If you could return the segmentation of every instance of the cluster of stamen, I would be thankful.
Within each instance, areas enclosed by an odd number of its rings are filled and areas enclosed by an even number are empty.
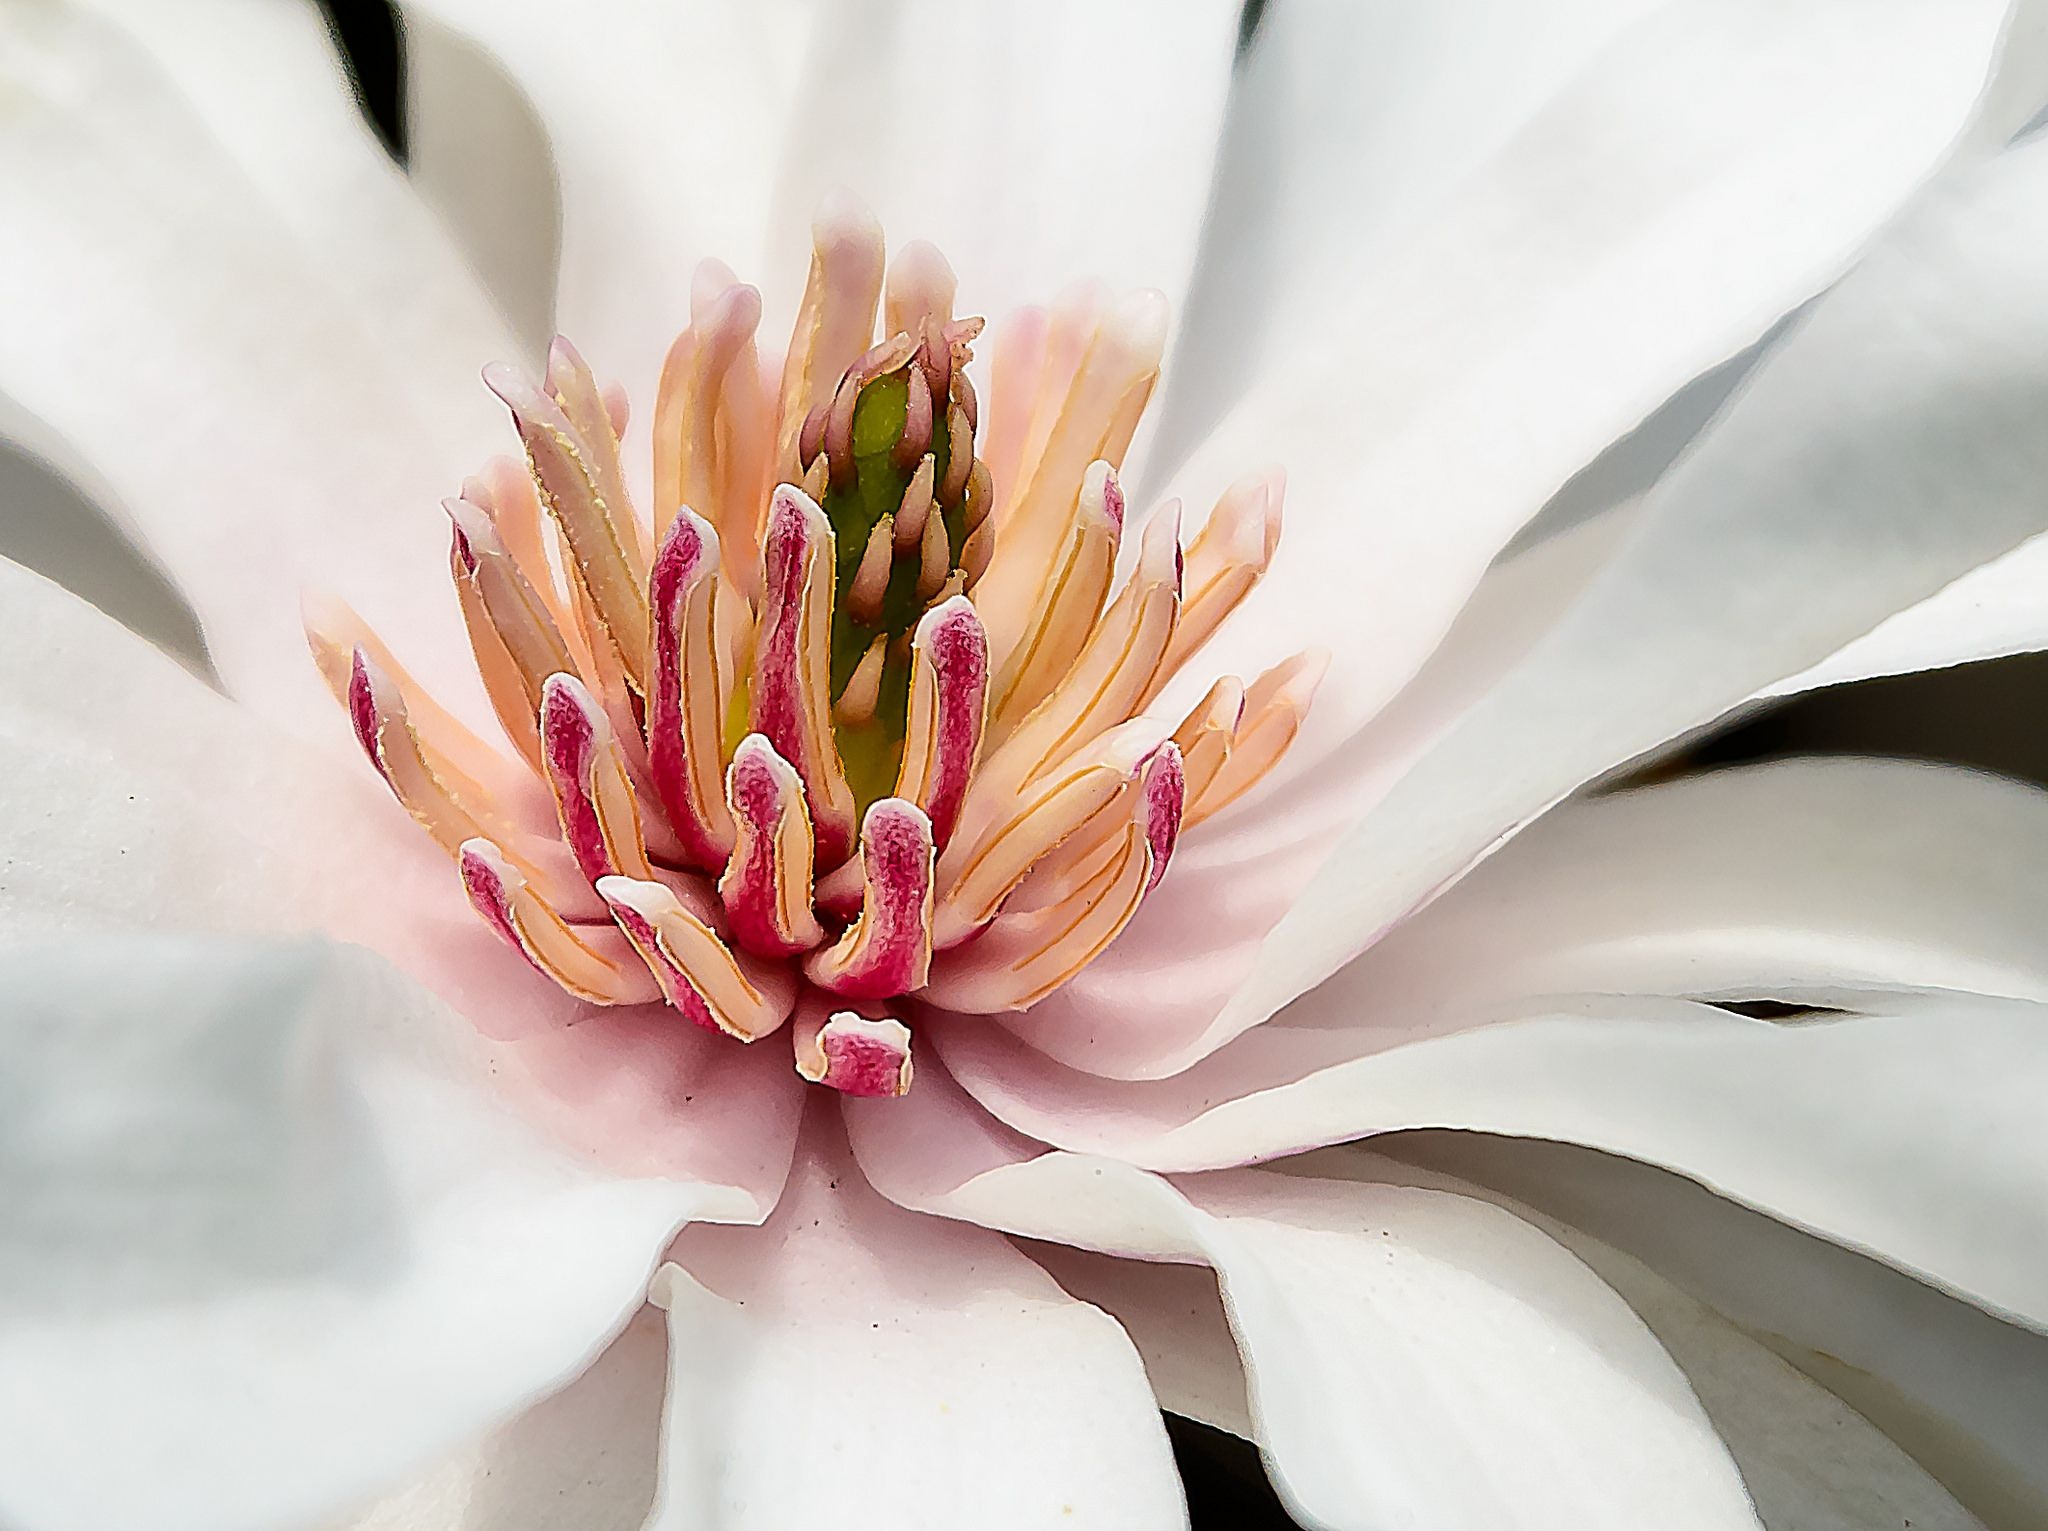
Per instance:
[[[689,326],[667,355],[654,408],[651,524],[634,512],[622,457],[627,404],[558,339],[539,386],[500,366],[485,379],[510,409],[526,459],[494,462],[450,499],[451,571],[479,671],[512,753],[479,737],[428,696],[354,614],[331,600],[308,603],[313,650],[364,751],[397,798],[453,860],[473,908],[508,945],[565,990],[599,1005],[665,1002],[699,1025],[751,1043],[789,1023],[803,1076],[860,1095],[908,1089],[912,1016],[1023,1010],[1068,981],[1116,939],[1165,872],[1179,834],[1248,790],[1291,743],[1323,667],[1319,655],[1294,656],[1247,685],[1226,676],[1181,717],[1150,712],[1163,687],[1260,577],[1279,536],[1280,482],[1271,474],[1235,483],[1183,551],[1177,503],[1154,509],[1118,584],[1126,508],[1116,472],[1156,381],[1165,331],[1162,303],[1148,293],[1111,304],[1092,291],[1016,315],[997,337],[987,420],[967,371],[982,322],[953,317],[954,276],[934,249],[913,244],[886,265],[880,231],[863,212],[821,216],[806,292],[778,383],[763,371],[756,344],[761,298],[715,262],[699,269]]]

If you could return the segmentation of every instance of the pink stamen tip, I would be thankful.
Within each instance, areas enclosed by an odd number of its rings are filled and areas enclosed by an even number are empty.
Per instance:
[[[525,882],[490,840],[474,837],[460,845],[458,855],[459,872],[470,903],[488,926],[539,972],[547,973],[527,950],[513,913],[513,899]]]
[[[374,676],[372,662],[361,645],[352,650],[351,672],[348,690],[348,709],[353,730],[360,747],[381,776],[389,783],[389,773],[383,762],[379,739],[381,710],[376,695],[381,677]]]
[[[710,1031],[725,1034],[689,975],[670,959],[661,944],[656,925],[629,901],[630,880],[610,875],[597,881],[596,887],[616,923],[624,930],[646,962],[658,968],[656,976],[669,1003],[697,1026]]]
[[[1103,509],[1114,530],[1120,535],[1124,525],[1126,510],[1126,498],[1114,469],[1108,469],[1103,488]]]
[[[715,529],[689,506],[678,507],[658,549],[650,574],[650,597],[662,631],[668,631],[683,597],[700,577],[717,571],[720,549]]]
[[[1140,785],[1144,830],[1152,858],[1152,868],[1146,884],[1147,893],[1156,886],[1164,875],[1177,841],[1185,804],[1185,777],[1181,750],[1171,741],[1166,741],[1147,759]]]
[[[803,930],[787,929],[782,883],[790,871],[780,860],[779,841],[786,815],[802,810],[805,795],[800,777],[766,737],[756,732],[741,741],[727,770],[728,802],[741,833],[718,887],[732,935],[743,947],[760,956],[787,957],[812,948],[823,937],[806,907]],[[807,868],[804,892],[809,893]]]
[[[936,682],[936,730],[932,777],[924,804],[936,842],[942,849],[954,832],[969,785],[984,719],[989,670],[987,633],[971,600],[964,596],[955,596],[927,613],[920,623],[919,642],[930,656]]]
[[[581,871],[592,880],[615,872],[593,798],[593,769],[597,751],[608,727],[596,703],[579,679],[559,672],[544,683],[540,716],[541,750],[558,800],[565,837]]]
[[[832,992],[854,998],[881,999],[912,991],[924,983],[930,960],[934,853],[930,820],[914,805],[898,799],[883,799],[869,808],[862,827],[863,908],[858,924],[837,946],[813,955],[806,968],[813,981]]]
[[[847,1010],[832,1014],[817,1033],[810,1058],[799,1060],[799,1070],[806,1078],[848,1095],[869,1098],[891,1098],[906,1094],[911,1084],[910,1032],[899,1020],[866,1018]]]

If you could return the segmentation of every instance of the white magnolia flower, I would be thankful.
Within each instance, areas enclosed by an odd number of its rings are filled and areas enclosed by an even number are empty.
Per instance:
[[[2024,1526],[2048,1504],[2043,1207],[2048,799],[1965,771],[1858,760],[1791,762],[1591,796],[1580,790],[1765,695],[2035,645],[2048,468],[2048,146],[2012,140],[2048,96],[2042,16],[1999,0],[1273,6],[1240,63],[1232,4],[659,6],[424,0],[413,10],[413,180],[367,137],[313,12],[267,0],[0,5],[0,386],[15,433],[71,476],[197,613],[223,696],[63,589],[6,564],[0,656],[0,1524],[30,1531],[215,1531],[367,1521],[381,1527],[1174,1526],[1185,1518],[1160,1406],[1253,1438],[1304,1523],[1352,1528]],[[489,463],[514,437],[475,370],[497,371],[575,577],[558,584],[530,488]],[[1070,813],[1046,795],[1054,766],[1103,790]],[[1839,1014],[1772,1022],[1727,1006],[1766,999]],[[1167,493],[1191,508],[1184,581]],[[1164,348],[1162,397],[1124,457]],[[1110,594],[1126,489],[1135,535]]]

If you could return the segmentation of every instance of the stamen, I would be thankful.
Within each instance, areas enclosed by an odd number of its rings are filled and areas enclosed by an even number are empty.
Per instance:
[[[634,691],[643,695],[651,626],[646,604],[646,564],[636,523],[623,499],[608,500],[598,462],[600,449],[578,430],[566,408],[500,364],[485,369],[485,380],[511,411],[544,501],[567,545],[573,581],[583,604],[599,628],[604,647]],[[572,398],[583,376],[566,369]],[[623,483],[612,492],[623,496]]]
[[[833,947],[812,954],[805,964],[806,975],[824,989],[853,998],[876,999],[907,993],[921,987],[929,969],[932,947],[934,849],[931,823],[916,806],[893,798],[874,803],[863,820],[861,845],[864,892],[860,916]]]
[[[1186,822],[1189,827],[1200,823],[1243,795],[1273,768],[1292,743],[1330,662],[1328,651],[1317,649],[1301,653],[1265,671],[1246,691],[1243,716],[1233,736],[1227,757],[1198,798],[1191,798]]]
[[[979,457],[988,464],[996,500],[1006,507],[1014,503],[1030,431],[1039,378],[1045,364],[1051,317],[1044,307],[1021,307],[997,324],[992,345],[991,404]]]
[[[1263,575],[1277,547],[1281,528],[1281,504],[1284,484],[1277,472],[1240,479],[1224,494],[1187,550],[1184,598],[1173,636],[1145,702],[1193,655],[1235,609]]]
[[[1099,460],[1088,467],[1060,557],[1056,558],[1050,583],[1032,595],[1033,611],[1021,623],[1006,623],[1021,635],[994,688],[993,719],[999,733],[1017,724],[1068,674],[1102,614],[1111,583],[1124,519],[1124,498],[1111,465]],[[998,621],[997,595],[984,590],[978,605]]]
[[[1064,395],[1043,446],[1003,524],[1004,553],[982,582],[993,653],[1003,662],[1021,640],[1032,593],[1046,588],[1073,498],[1073,489],[1091,462],[1100,459],[1119,466],[1155,382],[1167,335],[1165,300],[1154,291],[1133,293],[1111,309],[1098,327]]]
[[[951,317],[958,283],[954,273],[941,251],[927,241],[915,240],[904,245],[889,264],[883,322],[887,331],[922,335],[927,319],[943,323]]]
[[[693,506],[717,527],[723,544],[750,551],[757,546],[760,503],[756,493],[767,445],[758,428],[759,411],[752,391],[759,386],[753,338],[761,316],[761,297],[755,288],[729,280],[715,285],[717,273],[700,268],[700,279],[710,275],[717,290],[693,306],[692,324],[676,339],[665,359],[657,392],[652,432],[655,527],[659,539],[679,506]],[[751,558],[733,572],[743,593],[753,591]]]
[[[489,697],[508,738],[534,770],[542,766],[537,720],[543,684],[550,674],[573,670],[574,662],[545,602],[506,550],[486,512],[461,498],[442,502],[452,521],[451,567],[471,645]]]
[[[735,846],[718,888],[734,936],[745,949],[764,957],[784,957],[810,950],[825,938],[812,910],[813,837],[803,784],[797,772],[764,735],[750,734],[738,747],[727,773],[727,797],[736,830]]]
[[[488,925],[540,972],[582,1000],[605,1005],[645,1003],[660,998],[659,986],[616,926],[570,927],[546,901],[535,895],[519,868],[489,839],[478,837],[463,842],[456,853],[460,874],[470,902]]]
[[[1005,913],[1032,909],[1062,900],[1098,875],[1134,818],[1143,825],[1153,861],[1147,892],[1163,877],[1177,839],[1186,802],[1184,764],[1178,745],[1168,739],[1143,758],[1114,797],[1034,865],[1028,877],[1005,906]]]
[[[887,633],[878,633],[856,666],[833,709],[833,716],[838,725],[849,728],[863,727],[875,721],[889,644]]]
[[[556,797],[563,837],[583,874],[591,882],[615,873],[645,879],[653,876],[643,840],[637,803],[617,742],[603,712],[581,681],[565,673],[551,676],[544,685],[540,719],[540,734],[548,778]]]
[[[717,655],[716,599],[722,547],[710,525],[687,506],[679,507],[656,556],[650,586],[655,642],[653,683],[647,709],[648,768],[652,786],[688,861],[708,872],[721,869],[730,855],[735,834],[723,792],[721,749],[725,704]]]
[[[796,1070],[803,1078],[856,1097],[899,1097],[907,1093],[912,1083],[911,1033],[901,1021],[891,1018],[869,1018],[851,1010],[827,1011],[816,1007],[799,1016],[793,1034]]]
[[[1234,675],[1218,679],[1173,733],[1173,741],[1183,756],[1186,801],[1191,805],[1203,796],[1229,756],[1232,740],[1245,709],[1245,687]]]
[[[1098,743],[1033,785],[1020,801],[999,806],[976,798],[977,824],[954,841],[940,860],[937,877],[940,898],[934,917],[934,944],[942,950],[958,945],[990,921],[1035,865],[1116,798],[1142,763],[1159,745],[1158,730],[1141,719],[1114,729]]]
[[[1180,571],[1177,504],[1170,502],[1155,511],[1146,524],[1139,559],[1121,593],[1090,635],[1071,672],[995,752],[972,784],[971,797],[1000,804],[1087,739],[1131,716],[1151,685],[1172,634],[1177,611]]]
[[[1118,935],[1135,912],[1151,880],[1152,861],[1146,822],[1130,821],[1098,873],[1063,898],[1031,911],[1002,916],[970,945],[936,959],[923,998],[942,1007],[974,1015],[1024,1009],[1068,982]]]
[[[928,611],[919,621],[912,640],[912,673],[903,757],[894,795],[917,804],[930,821],[935,846],[945,849],[958,822],[978,756],[985,718],[988,672],[987,638],[974,604],[958,594]]]
[[[794,1006],[797,984],[786,966],[752,962],[733,953],[702,918],[687,909],[672,889],[660,883],[614,876],[601,879],[596,886],[617,922],[654,975],[669,1003],[697,1024],[751,1042],[779,1028]]]
[[[784,481],[793,480],[800,470],[796,454],[797,436],[811,410],[828,399],[845,369],[868,348],[883,279],[884,247],[881,228],[867,210],[841,197],[828,201],[813,224],[813,258],[782,377],[779,418],[782,423],[774,460]]]

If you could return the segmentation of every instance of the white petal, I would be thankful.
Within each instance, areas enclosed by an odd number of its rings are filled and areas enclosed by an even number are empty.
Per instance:
[[[2030,427],[2048,402],[2048,293],[2039,256],[2048,246],[2048,144],[2017,150],[1930,201],[1805,317],[1688,457],[1650,495],[1637,534],[1561,625],[1347,836],[1266,944],[1253,981],[1233,996],[1209,1042],[1243,1029],[1330,972],[1403,914],[1576,785],[1733,707],[1771,678],[1813,660],[1968,568],[2040,530],[2048,514],[2048,437]],[[1810,400],[1834,401],[1823,424]],[[1787,434],[1787,414],[1814,425]]]
[[[1186,837],[1176,849],[1171,870],[1106,954],[1028,1012],[997,1021],[1055,1059],[1105,1075],[1144,1075],[1182,1065],[1181,1051],[1200,1038],[1257,957],[1262,938],[1328,853],[1330,796],[1338,794],[1354,814],[1376,801],[1553,626],[1610,558],[1630,522],[1621,512],[1588,521],[1490,570],[1426,666],[1361,732],[1354,744],[1313,788],[1251,799]]]
[[[282,739],[114,623],[28,572],[0,561],[0,622],[13,637],[0,650],[0,822],[6,823],[8,864],[0,885],[0,917],[10,932],[143,927],[267,934],[317,932],[375,948],[493,1037],[521,1039],[517,1062],[544,1088],[559,1128],[618,1168],[744,1185],[764,1216],[789,1163],[801,1081],[654,1006],[596,1012],[521,964],[472,914],[453,869],[358,758],[341,760]]]
[[[659,1427],[667,1376],[666,1328],[658,1309],[644,1307],[602,1354],[571,1384],[359,1516],[351,1517],[345,1531],[560,1531],[642,1531],[656,1490]]]
[[[2048,793],[1991,776],[1935,765],[1833,757],[1731,770],[1563,805],[1320,987],[1303,1009],[1344,1026],[1370,1027],[1375,1017],[1434,1012],[1450,1018],[1494,1000],[1587,992],[1826,1003],[1848,991],[1878,987],[1949,988],[2048,1000],[2048,943],[2038,911],[2048,906]]]
[[[1074,4],[1028,12],[911,0],[859,7],[584,5],[571,24],[551,4],[419,0],[409,9],[487,48],[539,111],[560,180],[563,227],[557,322],[603,370],[650,387],[663,349],[686,321],[689,273],[698,258],[718,256],[765,289],[767,344],[780,345],[801,286],[812,215],[825,192],[845,187],[875,207],[892,239],[932,238],[955,263],[971,311],[1045,300],[1077,277],[1162,288],[1177,303],[1190,279],[1230,77],[1238,7],[1218,0],[1155,9]],[[477,139],[460,124],[476,94],[473,66],[422,81],[413,101],[430,157],[437,139],[473,157]],[[427,160],[428,186],[451,182]]]
[[[657,1299],[669,1307],[672,1368],[661,1503],[649,1531],[801,1527],[1169,1527],[1185,1524],[1180,1491],[1157,1410],[1135,1353],[1112,1319],[1070,1297],[996,1235],[903,1211],[877,1197],[843,1149],[823,1142],[840,1129],[822,1120],[776,1214],[762,1230],[691,1229],[656,1284]]]
[[[2040,595],[2048,585],[2048,536],[2041,536],[1965,574],[1927,600],[1898,613],[1821,662],[1764,690],[1763,695],[1774,697],[1867,678],[1945,667],[2048,647],[2048,608]]]
[[[1740,1481],[1680,1374],[1618,1299],[1577,1262],[1527,1224],[1476,1201],[1403,1187],[1362,1187],[1249,1171],[1189,1177],[1172,1184],[1126,1165],[985,1139],[975,1166],[975,1108],[927,1071],[901,1119],[862,1109],[850,1114],[862,1167],[891,1198],[1040,1238],[1213,1264],[1243,1353],[1257,1431],[1282,1492],[1316,1524],[1350,1529],[1412,1523],[1452,1527],[1754,1526]]]
[[[2026,1525],[2048,1518],[2048,1466],[2038,1447],[2048,1427],[2048,1337],[2017,1328],[1860,1255],[1733,1204],[1672,1173],[1577,1147],[1447,1132],[1382,1140],[1405,1158],[1505,1192],[1549,1216],[1542,1224],[1597,1268],[1658,1326],[1658,1311],[1636,1294],[1625,1269],[1595,1239],[1620,1249],[1767,1343],[1865,1415],[1993,1524]],[[1335,1150],[1303,1162],[1326,1174],[1353,1150]]]
[[[1346,1149],[1289,1162],[1289,1171],[1375,1183],[1388,1180],[1486,1199],[1534,1223],[1571,1250],[1624,1298],[1679,1363],[1739,1466],[1769,1531],[1860,1531],[1879,1526],[1909,1526],[1927,1531],[1978,1531],[1979,1523],[1896,1442],[1838,1398],[1765,1347],[1783,1339],[1746,1332],[1725,1314],[1697,1300],[1636,1259],[1577,1228],[1469,1181]]]
[[[875,208],[892,239],[929,238],[945,252],[960,275],[964,311],[999,314],[1024,303],[1045,302],[1078,278],[1162,290],[1177,314],[1192,274],[1231,77],[1240,6],[1228,0],[1189,0],[1165,7],[1066,0],[1027,8],[962,6],[947,0],[892,0],[888,5],[829,8],[811,41],[798,108],[783,150],[772,250],[802,249],[812,208],[834,186],[849,187]]]
[[[688,323],[691,270],[705,257],[721,257],[747,280],[802,283],[802,256],[764,270],[764,242],[779,156],[811,25],[806,7],[774,0],[739,7],[701,2],[651,6],[636,0],[590,0],[570,14],[548,0],[411,0],[403,7],[409,31],[428,32],[429,72],[417,81],[409,102],[424,154],[424,189],[458,212],[454,225],[467,237],[520,238],[514,219],[540,200],[531,167],[505,160],[545,150],[560,198],[559,282],[553,318],[603,376],[624,381],[635,400],[648,400],[669,341]],[[480,91],[495,118],[506,119],[504,99],[473,56],[449,65],[450,33],[481,49],[523,96],[545,131],[538,145],[523,130],[494,148],[478,141],[487,125],[471,120]],[[448,201],[456,171],[447,156],[461,156],[504,186],[481,210]],[[532,230],[535,241],[554,241],[552,227]]]
[[[1647,0],[1576,0],[1536,7],[1503,0],[1447,0],[1422,7],[1382,0],[1294,0],[1265,8],[1240,69],[1218,166],[1211,228],[1184,325],[1189,344],[1171,378],[1159,448],[1169,461],[1188,450],[1238,398],[1248,372],[1285,363],[1285,348],[1355,297],[1357,270],[1480,167],[1617,32],[1652,7]]]
[[[110,23],[57,7],[9,7],[0,23],[0,84],[11,104],[0,124],[0,219],[36,232],[0,252],[0,288],[23,295],[0,339],[0,389],[37,418],[107,485],[124,515],[199,614],[218,670],[238,697],[343,748],[347,737],[305,655],[299,604],[304,584],[339,590],[388,632],[450,704],[486,716],[445,576],[447,534],[436,502],[512,438],[473,369],[511,346],[417,216],[407,218],[395,173],[358,123],[352,141],[278,126],[279,147],[259,157],[271,177],[300,173],[362,216],[357,237],[323,251],[298,203],[281,210],[267,199],[247,156],[220,140],[171,78]],[[336,93],[331,61],[309,82],[305,50],[285,54],[294,91]],[[268,118],[212,108],[221,131],[247,135]],[[387,237],[395,254],[371,259],[366,242]]]
[[[1538,1002],[1474,1028],[1334,1061],[1360,1040],[1347,1031],[1266,1027],[1253,1034],[1240,1096],[1215,1073],[1133,1085],[1032,1063],[1028,1049],[939,1049],[980,1101],[1021,1130],[1052,1143],[1168,1168],[1237,1163],[1387,1131],[1446,1126],[1579,1143],[1674,1169],[1734,1199],[1858,1249],[2023,1322],[2048,1326],[2048,1278],[2039,1256],[2044,1236],[2040,1099],[2048,1084],[2048,1006],[1963,995],[1887,998],[1894,1012],[1775,1024],[1677,1000],[1595,997]]]
[[[37,1531],[93,1531],[111,1525],[217,1531],[303,1522],[374,1490],[572,1378],[638,1306],[662,1245],[686,1217],[750,1215],[746,1196],[684,1182],[614,1180],[540,1139],[494,1091],[472,1033],[436,1001],[369,954],[348,947],[133,935],[16,946],[0,966],[0,1048],[8,1059],[0,1152],[12,1205],[0,1225],[0,1280],[10,1318],[0,1342],[8,1468],[0,1478],[0,1518]]]

